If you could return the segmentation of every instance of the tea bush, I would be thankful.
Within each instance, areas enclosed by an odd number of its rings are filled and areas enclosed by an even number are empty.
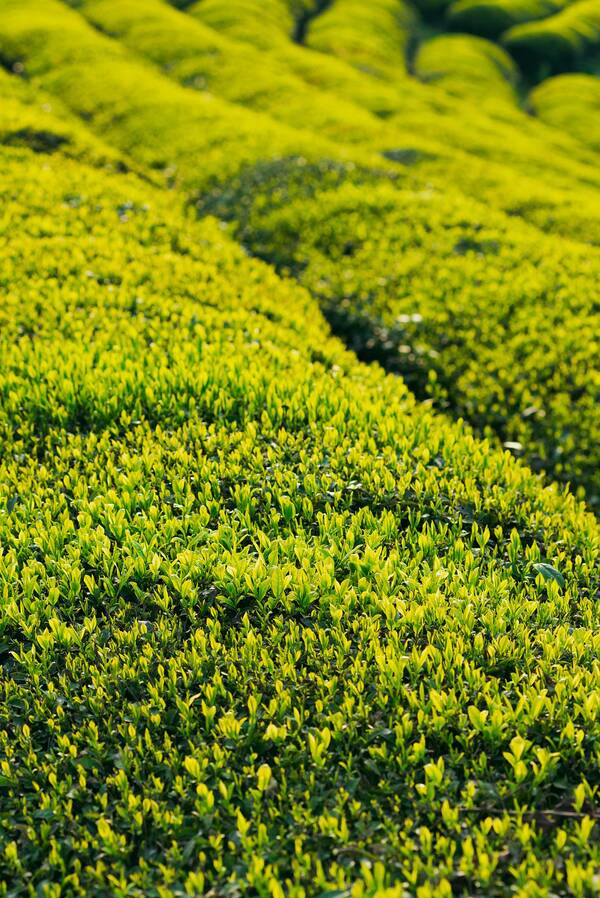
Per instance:
[[[566,487],[539,477],[514,454],[597,497],[598,398],[598,249],[592,243],[598,185],[594,149],[525,116],[503,98],[493,111],[473,109],[467,150],[458,150],[458,111],[470,106],[435,84],[413,84],[402,125],[402,88],[293,41],[303,8],[264,3],[265,30],[278,31],[255,83],[242,87],[259,45],[197,23],[197,12],[226,16],[226,5],[207,0],[178,13],[163,4],[0,0],[0,57],[10,73],[0,76],[0,717],[0,895],[4,898],[243,898],[590,898],[598,892],[600,526]],[[407,140],[420,109],[433,138]],[[558,184],[535,192],[536,165]],[[522,142],[500,153],[497,136],[518,133]],[[322,19],[307,5],[306,40]],[[537,154],[546,134],[554,153],[547,163]],[[360,360],[378,359],[403,378]],[[332,131],[320,133],[329,103]],[[383,97],[391,114],[373,112]]]
[[[546,122],[556,127],[568,130],[596,151],[600,151],[600,81],[595,77],[584,74],[568,74],[548,79],[536,88],[531,97],[533,106],[537,114]]]
[[[309,294],[244,256],[215,225],[184,218],[171,199],[147,184],[50,153],[43,168],[26,147],[2,149],[2,349],[0,366],[2,665],[0,713],[1,889],[5,895],[351,894],[360,895],[521,894],[562,892],[590,896],[595,888],[594,803],[596,799],[598,526],[571,497],[544,486],[516,461],[417,405],[398,379],[358,363],[330,337]]]
[[[540,258],[533,248],[543,238],[470,203],[460,192],[422,179],[430,153],[417,147],[393,147],[378,154],[370,117],[362,140],[358,124],[353,146],[326,140],[317,132],[330,97],[311,120],[313,88],[299,89],[295,108],[287,101],[298,79],[280,85],[267,66],[263,94],[271,78],[271,108],[291,107],[305,125],[303,130],[197,90],[185,90],[126,53],[122,45],[94,32],[79,15],[56,3],[46,18],[35,18],[37,6],[4,0],[4,51],[21,59],[28,75],[38,77],[128,153],[134,152],[140,162],[166,169],[181,186],[200,197],[197,207],[238,223],[240,237],[252,252],[301,278],[320,301],[334,327],[364,358],[377,359],[402,374],[419,396],[432,398],[440,408],[465,417],[481,432],[509,443],[535,468],[584,492],[593,507],[599,502],[598,431],[597,331],[593,300],[599,260],[597,252],[549,243]],[[79,0],[78,9],[104,31],[116,34],[176,75],[206,63],[198,62],[208,28],[191,23],[186,33],[186,16],[159,2],[128,0],[116,7],[104,0]],[[513,184],[512,198],[492,189],[512,210],[525,209],[534,222],[552,220],[555,210],[546,200],[546,188],[535,198],[529,181]],[[397,252],[424,258],[418,226],[424,213],[431,216],[431,252],[439,261],[395,275]],[[323,182],[313,199],[301,194],[295,203],[288,188],[323,167],[334,174],[339,196],[327,197]],[[493,246],[514,246],[498,268],[478,233],[489,219]],[[475,317],[476,326],[467,326],[464,314],[450,313],[448,289]],[[372,240],[354,239],[360,215],[372,224]],[[444,198],[439,218],[424,199],[437,189]],[[173,123],[168,148],[158,137],[168,121]],[[420,315],[419,328],[402,324],[405,315]],[[414,180],[396,170],[412,167],[412,158],[418,161]],[[342,109],[336,127],[342,128],[352,112]],[[80,61],[85,52],[95,60],[92,69]],[[209,60],[220,40],[217,34],[206,53]],[[531,272],[543,259],[544,277]],[[331,231],[331,215],[339,216],[340,226]],[[236,109],[240,109],[239,128],[231,124]],[[565,222],[573,223],[569,207],[563,209]],[[317,249],[311,242],[313,234],[322,242]],[[462,223],[453,234],[451,220]],[[485,330],[478,321],[485,309]],[[303,168],[305,156],[315,168]],[[228,47],[223,42],[217,60]],[[481,172],[474,168],[481,189]]]
[[[453,94],[460,96],[485,98],[492,94],[495,99],[505,99],[510,102],[515,100],[515,87],[518,78],[516,66],[508,54],[490,41],[475,36],[455,34],[457,35],[440,35],[421,44],[416,56],[414,65],[416,74],[425,82],[434,82]]]
[[[540,79],[552,73],[567,71],[579,66],[591,57],[595,62],[600,44],[600,3],[596,0],[580,0],[553,15],[538,22],[531,22],[515,25],[503,35],[503,42],[518,59],[524,67]]]
[[[297,90],[281,92],[285,77],[271,78],[271,89],[257,98],[251,98],[252,85],[238,74],[245,69],[248,57],[240,57],[237,76],[231,64],[211,66],[209,74],[202,50],[206,37],[194,32],[189,18],[215,24],[206,12],[205,0],[190,7],[188,16],[178,16],[181,38],[167,42],[163,33],[175,30],[176,23],[160,0],[146,1],[142,15],[138,0],[127,0],[117,6],[101,0],[85,0],[81,9],[90,20],[159,63],[174,54],[173,45],[188,48],[185,64],[189,83],[193,74],[213,90],[237,101],[245,91],[244,103],[268,103],[269,115],[289,123],[301,121],[304,127],[340,141],[367,141],[371,147],[384,150],[407,149],[412,169],[426,180],[442,180],[446,189],[451,186],[535,223],[539,227],[591,242],[600,241],[598,201],[589,197],[589,184],[599,182],[597,162],[564,132],[546,128],[514,106],[522,86],[511,96],[514,102],[507,104],[506,78],[495,79],[492,84],[502,86],[502,93],[490,89],[489,47],[477,65],[477,76],[468,80],[469,91],[477,90],[477,104],[450,95],[437,84],[421,84],[407,73],[404,59],[393,53],[388,58],[389,81],[359,70],[335,57],[293,44],[284,29],[268,57],[327,94],[326,100]],[[223,17],[231,16],[252,44],[260,47],[261,27],[255,8],[240,0],[211,0],[209,9],[223,8]],[[348,40],[350,48],[365,39],[365,29],[346,16],[344,28],[335,31],[338,49]],[[456,65],[473,66],[468,57],[462,62],[454,50],[455,64],[449,57],[443,61],[447,72]],[[119,10],[138,6],[138,28],[133,27],[134,12],[129,13],[127,25]],[[264,56],[256,59],[255,67],[264,77],[270,67]],[[482,73],[488,80],[488,90],[476,89]],[[376,41],[383,29],[368,31],[370,41]],[[221,26],[228,35],[239,32],[228,24]],[[311,23],[308,40],[320,21],[321,16]],[[498,48],[495,55],[506,61],[506,53]],[[376,55],[386,53],[385,38]],[[455,79],[465,92],[468,81]],[[229,46],[230,61],[238,52]],[[364,116],[367,109],[380,121]],[[409,56],[416,55],[418,41]],[[219,76],[228,70],[227,79]],[[181,59],[171,71],[182,65]]]
[[[410,4],[401,0],[373,0],[367,5],[358,0],[333,0],[311,25],[306,42],[310,47],[339,57],[368,73],[393,79],[397,73],[405,74],[406,55],[410,45],[411,35],[416,25],[415,14]]]
[[[497,39],[512,26],[541,19],[561,10],[568,5],[569,0],[455,0],[447,10],[447,22],[452,29],[474,33],[492,39]]]
[[[440,406],[511,443],[535,468],[586,487],[593,505],[600,499],[597,452],[600,423],[598,400],[600,381],[596,365],[599,348],[594,302],[600,258],[574,244],[560,250],[554,240],[497,216],[473,202],[456,204],[438,191],[411,191],[394,184],[369,184],[364,177],[355,184],[343,183],[339,170],[314,172],[292,160],[271,174],[274,183],[287,182],[288,192],[267,216],[263,197],[273,192],[268,171],[205,208],[223,216],[246,214],[239,237],[257,253],[297,277],[317,296],[335,328],[364,359],[376,359],[399,372],[420,397],[433,397]],[[310,197],[302,183],[315,179],[322,187]],[[249,201],[260,189],[255,210]],[[531,328],[543,308],[538,327]],[[295,177],[300,185],[296,195],[293,186]]]
[[[286,46],[294,31],[295,20],[287,0],[235,0],[231,3],[225,3],[221,0],[200,0],[187,5],[186,10],[191,16],[197,17],[217,31],[223,31],[236,38],[269,50],[280,45]]]

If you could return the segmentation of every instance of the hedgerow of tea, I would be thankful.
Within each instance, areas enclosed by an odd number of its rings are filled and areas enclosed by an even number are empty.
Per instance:
[[[359,2],[96,0],[0,0],[0,285],[0,897],[5,898],[476,898],[593,898],[599,891],[600,530],[598,523],[600,179],[593,124],[584,125],[598,79],[586,50],[561,67],[526,64],[506,34],[550,34],[579,17],[584,2],[558,7],[508,3]],[[570,103],[569,83],[586,85]]]

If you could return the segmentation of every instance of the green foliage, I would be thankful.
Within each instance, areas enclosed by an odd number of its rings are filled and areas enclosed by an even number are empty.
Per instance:
[[[492,94],[497,98],[505,99],[510,102],[515,100],[515,85],[518,78],[516,66],[508,54],[490,41],[468,35],[439,35],[421,45],[414,61],[415,72],[422,80],[440,85],[450,92],[459,96],[484,98]]]
[[[402,158],[412,158],[424,182],[441,181],[445,190],[454,188],[533,222],[538,227],[590,242],[600,242],[600,202],[588,192],[591,182],[600,184],[596,162],[569,135],[545,128],[505,100],[517,98],[496,64],[509,73],[509,81],[517,80],[504,51],[460,42],[460,55],[452,44],[453,58],[443,59],[447,86],[468,98],[477,97],[477,105],[447,93],[436,80],[424,85],[407,73],[404,56],[392,49],[386,58],[389,80],[369,75],[333,56],[296,46],[282,29],[277,47],[250,60],[248,44],[242,51],[230,42],[225,53],[205,54],[206,35],[195,30],[189,16],[179,16],[177,23],[160,0],[145,0],[141,14],[140,0],[128,0],[117,5],[97,0],[87,0],[82,10],[93,22],[160,64],[170,57],[169,73],[189,84],[200,84],[229,99],[266,111],[274,118],[336,141],[328,156],[339,156],[340,142],[365,145]],[[262,47],[260,19],[240,0],[211,0],[211,8],[235,19],[236,26],[221,25],[228,37],[242,29],[251,45]],[[377,20],[378,28],[366,29],[362,20],[349,15],[335,33],[338,46],[350,41],[349,47],[398,29]],[[207,23],[205,0],[189,9],[194,19]],[[337,5],[311,22],[308,40],[325,16],[334,14]],[[243,74],[248,68],[259,74],[248,80]],[[137,27],[133,13],[120,13],[138,6]],[[424,46],[425,56],[437,53],[434,47]],[[384,55],[387,38],[377,52]],[[298,77],[305,82],[300,90]]]
[[[448,46],[458,48],[441,83],[418,83],[388,41],[405,48],[403,3],[307,5],[204,0],[179,12],[162,2],[0,0],[0,55],[11,73],[0,77],[0,284],[0,898],[243,898],[592,898],[598,886],[600,527],[565,487],[538,478],[524,462],[598,495],[598,173],[596,152],[556,129],[540,88],[533,97],[548,125],[522,114],[492,66],[513,67],[496,47],[456,36],[426,42],[417,58],[437,71]],[[333,40],[326,19],[346,8],[340,57],[293,43],[294,29],[307,11],[305,40]],[[356,68],[371,42],[382,48],[377,77]],[[494,438],[488,443],[442,409]],[[244,246],[235,245],[222,220],[229,221]],[[478,89],[467,90],[468,71],[477,71]]]
[[[75,117],[69,114],[57,98],[43,96],[24,81],[20,81],[0,70],[0,99],[2,110],[0,122],[0,146],[30,149],[42,155],[52,154],[58,151],[65,155],[102,168],[124,171],[131,167],[131,161],[86,130]]]
[[[402,0],[372,0],[368,5],[359,0],[333,0],[326,9],[311,25],[306,43],[313,48],[341,58],[362,70],[377,76],[394,77],[396,73],[405,74],[405,58],[412,32],[417,24],[413,8]]]
[[[568,6],[569,0],[455,0],[447,10],[447,22],[452,29],[474,33],[497,40],[504,31],[515,25],[544,18]]]
[[[308,109],[310,130],[344,142],[360,142],[385,143],[386,126],[354,103],[346,102],[308,84],[281,62],[270,58],[263,52],[210,28],[200,20],[182,15],[159,0],[123,0],[117,4],[109,0],[83,0],[80,9],[90,22],[108,33],[116,35],[130,47],[147,56],[173,79],[201,94],[207,92],[267,114],[297,129],[299,123],[303,123]],[[251,70],[252,78],[246,76]]]
[[[600,44],[600,2],[596,0],[580,0],[542,21],[516,25],[508,30],[503,36],[503,42],[519,60],[522,66],[540,80],[552,73],[567,71],[577,67],[593,54],[595,60]]]
[[[34,73],[53,52],[68,50],[69,65],[51,71],[43,80],[68,99],[91,111],[101,128],[106,120],[106,103],[124,105],[123,95],[135,98],[126,118],[110,119],[109,132],[129,153],[135,145],[140,160],[175,171],[181,184],[201,191],[200,208],[242,223],[241,237],[254,253],[300,276],[322,303],[333,326],[364,358],[376,359],[402,373],[416,393],[465,418],[481,432],[521,446],[526,460],[535,468],[585,490],[593,506],[599,501],[597,376],[591,364],[597,345],[597,331],[588,325],[598,263],[595,253],[582,269],[581,252],[549,243],[543,254],[546,276],[532,275],[539,235],[524,233],[521,246],[508,251],[498,269],[480,249],[479,231],[490,214],[444,188],[446,208],[428,226],[433,227],[430,250],[416,249],[417,254],[437,253],[441,266],[410,267],[400,275],[382,277],[380,271],[394,271],[397,255],[421,244],[417,228],[407,234],[398,210],[412,223],[433,212],[422,200],[431,189],[424,183],[409,184],[396,203],[392,194],[370,189],[379,180],[395,181],[393,172],[379,169],[371,145],[387,136],[371,129],[370,119],[355,124],[357,145],[352,151],[328,144],[307,130],[292,132],[270,118],[268,131],[258,130],[256,112],[244,112],[235,131],[230,129],[234,107],[220,100],[210,104],[213,132],[197,125],[189,132],[181,127],[182,111],[204,116],[206,98],[155,76],[138,88],[141,75],[121,66],[113,72],[122,47],[96,35],[73,13],[67,21],[78,38],[68,45],[64,23],[55,17],[46,29],[44,49],[26,64]],[[184,81],[200,67],[215,89],[222,91],[231,78],[216,75],[227,52],[237,46],[213,33],[160,3],[130,1],[116,7],[104,0],[86,0],[79,8],[105,30],[118,34]],[[361,191],[350,194],[352,215],[337,233],[322,235],[331,214],[319,195],[307,208],[306,186],[285,220],[269,217],[274,202],[284,205],[312,169],[292,163],[292,185],[286,183],[291,168],[284,163],[249,165],[250,156],[271,155],[274,147],[296,144],[318,167],[329,156],[336,189],[346,183],[361,184]],[[269,112],[286,109],[294,120],[300,115],[316,132],[331,108],[331,96],[313,102],[314,88],[298,89],[297,75],[280,82],[266,67],[264,84],[253,95],[268,96]],[[554,220],[555,212],[546,186],[535,199],[529,182],[493,190],[511,213],[523,211],[535,221]],[[510,87],[500,64],[511,74],[510,61],[489,43],[452,36],[425,44],[421,55],[425,62],[439,41],[475,44],[479,72],[485,57],[488,75]],[[107,74],[82,95],[75,91],[70,59],[79,55],[82,42],[97,59],[95,70]],[[372,236],[358,253],[347,249],[356,243],[354,228],[361,214],[372,223]],[[15,13],[15,33],[26,50],[32,21],[20,7]],[[438,165],[435,155],[421,150],[418,141],[407,149],[417,157],[420,171]],[[303,246],[303,222],[311,220],[322,246]],[[168,161],[157,135],[167,120],[173,122]],[[393,144],[383,155],[404,164],[407,148]],[[446,217],[463,222],[463,231],[449,243]],[[566,290],[569,298],[554,306],[552,326],[548,327],[547,302]],[[511,220],[498,221],[503,246],[510,232],[520,233]],[[341,108],[337,128],[344,130],[352,112]],[[471,169],[473,188],[482,191],[481,170]],[[490,291],[497,293],[492,312],[480,323],[481,314],[488,309]],[[404,327],[403,318],[420,315],[419,327]],[[463,308],[472,309],[472,324],[466,325]],[[201,150],[205,164],[200,170],[194,161]],[[345,214],[349,201],[343,192],[339,201]],[[564,220],[572,227],[571,207],[566,207]],[[116,97],[111,84],[118,77],[121,91]],[[243,126],[253,131],[250,139],[243,138]],[[227,164],[218,169],[222,153],[227,154]],[[250,203],[250,225],[243,223]],[[571,286],[565,284],[564,272],[570,272]],[[515,384],[513,371],[516,365],[521,373]],[[160,95],[161,119],[155,112]],[[90,104],[95,90],[97,110]],[[214,134],[223,135],[215,147]],[[517,311],[517,284],[521,294]]]
[[[314,171],[293,159],[284,165],[260,170],[230,194],[223,193],[202,208],[224,217],[243,217],[239,237],[260,256],[295,274],[319,299],[334,327],[364,360],[375,359],[400,372],[412,390],[511,444],[537,469],[549,470],[554,478],[585,487],[593,505],[600,499],[599,463],[600,427],[597,367],[598,339],[593,308],[600,258],[575,245],[559,247],[553,239],[497,216],[473,202],[453,202],[437,191],[410,191],[392,182],[376,185],[374,173],[353,170],[347,177],[339,168],[324,165]],[[267,211],[264,198],[275,195],[278,201]],[[310,196],[306,185],[319,183],[319,192]]]
[[[600,153],[600,79],[583,73],[557,76],[546,80],[533,91],[531,97],[532,106],[539,117],[552,126],[566,130],[575,135],[584,143]]]
[[[85,120],[92,119],[107,140],[118,145],[126,153],[133,151],[141,164],[165,174],[170,182],[181,180],[183,184],[235,174],[244,164],[287,151],[328,149],[327,143],[311,135],[310,143],[297,130],[274,124],[270,119],[209,95],[184,89],[165,78],[155,69],[88,25],[78,13],[52,0],[41,5],[35,0],[6,0],[2,5],[2,26],[0,54],[23,69],[27,77],[43,77],[47,88]],[[168,144],[164,139],[165,129],[171,135]]]
[[[418,889],[419,895],[517,893],[535,878],[542,890],[592,894],[594,872],[593,805],[597,789],[589,765],[597,760],[596,646],[599,528],[570,497],[545,488],[521,465],[418,406],[397,379],[356,363],[325,331],[310,295],[247,258],[210,222],[200,225],[179,214],[170,199],[129,177],[101,174],[53,155],[38,179],[35,159],[22,156],[3,164],[4,234],[3,277],[10,283],[3,307],[1,387],[3,651],[0,727],[3,853],[0,868],[6,894],[77,895],[317,894],[335,890],[361,896]]]
[[[287,0],[236,0],[230,3],[225,3],[221,0],[199,0],[190,5],[189,12],[191,16],[196,16],[216,31],[224,31],[236,38],[256,45],[263,49],[271,49],[275,46],[287,44],[294,30],[295,20]]]

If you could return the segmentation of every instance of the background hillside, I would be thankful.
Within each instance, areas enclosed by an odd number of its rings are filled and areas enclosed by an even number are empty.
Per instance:
[[[600,881],[598,840],[600,509],[600,3],[547,1],[243,0],[0,0],[0,282],[0,605],[0,896],[166,896],[547,898],[596,895]]]

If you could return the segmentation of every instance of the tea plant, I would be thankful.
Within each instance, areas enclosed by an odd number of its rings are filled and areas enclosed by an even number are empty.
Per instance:
[[[376,17],[394,11],[391,3],[373,4],[372,29],[345,4],[185,3],[34,0],[0,0],[0,141],[0,888],[3,898],[170,898],[174,896],[273,898],[590,898],[598,892],[600,530],[597,520],[564,485],[536,476],[531,466],[598,496],[598,257],[592,212],[599,191],[594,151],[549,125],[527,119],[509,96],[459,117],[473,102],[393,68],[376,76],[306,45],[345,7],[344,40],[377,39]],[[254,83],[239,69],[265,59]],[[538,154],[546,135],[554,152],[548,163]],[[521,131],[519,142],[502,153],[497,144]],[[457,58],[452,89],[463,94]],[[410,134],[420,115],[425,134]]]
[[[327,140],[318,133],[334,101],[291,74],[279,80],[280,62],[264,67],[263,83],[226,89],[232,69],[222,62],[229,52],[239,65],[259,51],[239,46],[157,0],[114,5],[106,0],[79,0],[77,8],[105,31],[116,34],[185,84],[202,72],[216,91],[227,91],[227,100],[211,100],[201,91],[182,88],[125,55],[122,45],[97,34],[76,14],[55,3],[56,15],[32,20],[35,2],[27,12],[5,0],[6,48],[21,58],[26,69],[87,116],[122,149],[201,197],[197,207],[237,222],[241,239],[255,253],[302,279],[318,298],[335,330],[366,359],[376,359],[402,374],[416,392],[510,446],[533,466],[585,493],[593,507],[598,503],[598,433],[597,330],[593,305],[599,260],[595,252],[550,241],[485,207],[478,207],[451,186],[423,181],[429,162],[437,171],[437,152],[418,147],[394,147],[394,123],[377,130],[370,115],[352,122],[352,108],[339,106]],[[490,191],[508,209],[552,229],[558,208],[571,227],[571,209],[558,193],[555,206],[545,186],[536,200],[530,180],[514,181],[511,194],[504,192],[489,163]],[[336,195],[311,188],[310,175],[327,170],[334,174]],[[249,103],[234,129],[232,99]],[[496,68],[503,60],[495,51],[489,62],[509,90],[507,75]],[[173,121],[168,148],[158,136]],[[425,44],[417,60],[426,60],[436,41]],[[92,68],[81,61],[82,48],[96,60]],[[45,38],[38,52],[31,30]],[[332,141],[351,133],[352,145]],[[61,52],[63,64],[52,66],[53,54]],[[480,169],[473,168],[474,182],[481,186]],[[305,128],[288,128],[300,116]],[[293,194],[307,177],[296,202]]]

